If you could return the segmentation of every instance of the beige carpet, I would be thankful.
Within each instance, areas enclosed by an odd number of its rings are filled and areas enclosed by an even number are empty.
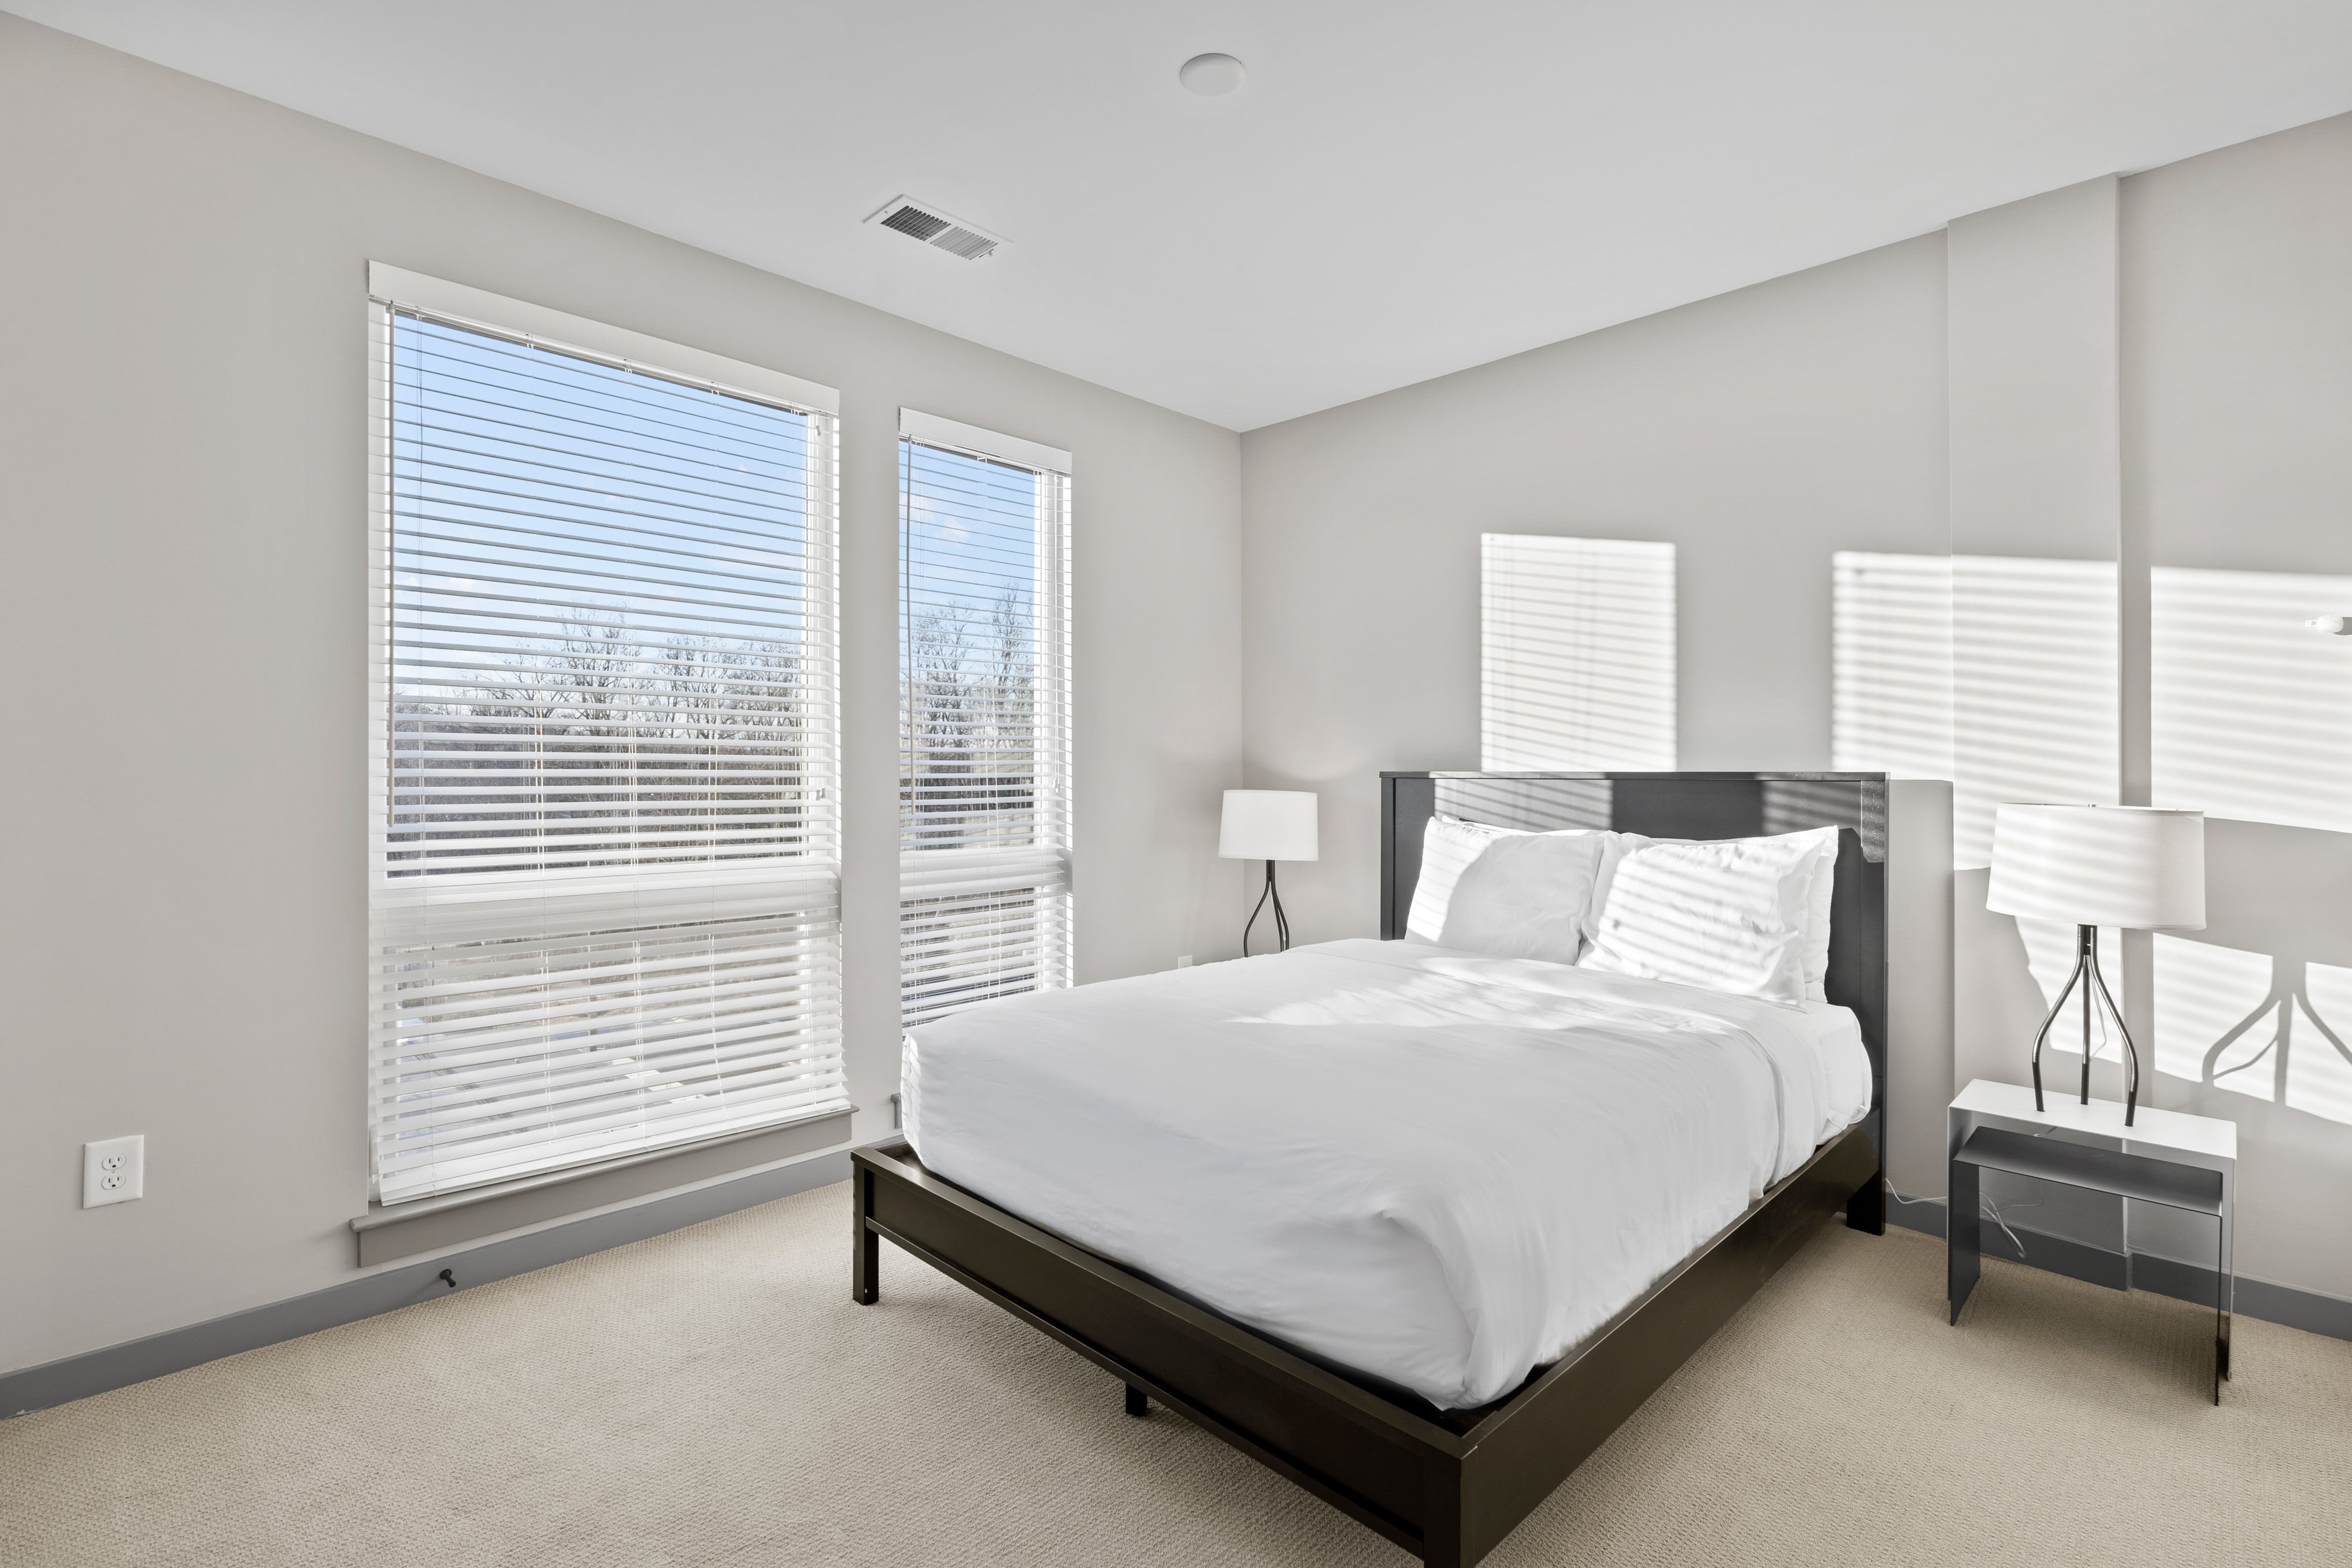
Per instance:
[[[0,1563],[48,1564],[1403,1564],[1404,1553],[1163,1412],[1135,1422],[1106,1375],[885,1245],[882,1304],[860,1310],[847,1301],[845,1186],[0,1425]],[[1873,1239],[1829,1230],[1495,1553],[1493,1565],[1550,1564],[2296,1563],[2352,1563],[2352,1345],[2241,1318],[2237,1377],[2217,1411],[2202,1394],[2209,1317],[2179,1302],[2109,1291],[1993,1262],[1959,1331],[1942,1322],[1940,1244],[1906,1232]]]

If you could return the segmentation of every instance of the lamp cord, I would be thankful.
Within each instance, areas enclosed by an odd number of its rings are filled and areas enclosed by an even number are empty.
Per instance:
[[[2004,1217],[2003,1207],[1988,1194],[1979,1192],[1979,1212],[1992,1218],[2009,1238],[2021,1260],[2027,1258],[2027,1250]],[[1896,1202],[1907,1206],[1929,1205],[1948,1207],[1948,1199],[1932,1197],[1916,1197],[1903,1194],[1894,1186],[1890,1179],[1881,1178],[1885,1193]],[[2042,1207],[2042,1200],[2037,1198],[2027,1202],[2009,1204],[2009,1209]],[[2055,1128],[2030,1134],[2035,1138],[2047,1137]]]

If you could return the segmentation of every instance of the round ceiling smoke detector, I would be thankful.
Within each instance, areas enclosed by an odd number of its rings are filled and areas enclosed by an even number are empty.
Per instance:
[[[1179,81],[1187,90],[1198,96],[1215,98],[1231,94],[1242,86],[1245,77],[1244,63],[1233,56],[1220,53],[1207,53],[1192,57],[1180,68]]]

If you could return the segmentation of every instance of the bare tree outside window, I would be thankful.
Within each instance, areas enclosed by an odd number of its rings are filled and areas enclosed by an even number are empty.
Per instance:
[[[544,649],[504,653],[473,682],[415,690],[395,700],[393,720],[395,789],[387,870],[394,876],[485,870],[543,871],[603,866],[733,861],[798,851],[806,844],[800,656],[792,644],[773,640],[730,640],[674,632],[639,636],[615,617],[577,608]]]

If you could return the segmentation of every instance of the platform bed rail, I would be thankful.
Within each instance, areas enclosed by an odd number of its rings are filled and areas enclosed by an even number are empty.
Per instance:
[[[1480,1560],[1748,1300],[1817,1228],[1876,1177],[1877,1155],[1858,1127],[1834,1140],[1569,1356],[1537,1373],[1508,1399],[1449,1421],[1361,1385],[989,1204],[925,1169],[904,1142],[854,1152],[854,1299],[868,1305],[878,1299],[878,1241],[886,1239],[1105,1368],[1127,1385],[1130,1410],[1151,1399],[1285,1476],[1438,1568],[1463,1568]]]
[[[1829,994],[1858,1014],[1877,1083],[1872,1110],[1562,1359],[1538,1370],[1508,1398],[1475,1412],[1446,1412],[1356,1381],[994,1206],[927,1170],[904,1141],[853,1152],[853,1298],[864,1304],[878,1300],[878,1242],[886,1239],[1097,1363],[1125,1384],[1130,1414],[1159,1402],[1438,1568],[1465,1568],[1482,1559],[1755,1294],[1823,1222],[1841,1213],[1852,1228],[1884,1230],[1880,1135],[1885,1107],[1885,780],[1878,775],[1383,775],[1383,935],[1398,936],[1418,868],[1420,827],[1439,809],[1516,827],[1616,827],[1662,837],[1715,838],[1833,824],[1842,828]]]

